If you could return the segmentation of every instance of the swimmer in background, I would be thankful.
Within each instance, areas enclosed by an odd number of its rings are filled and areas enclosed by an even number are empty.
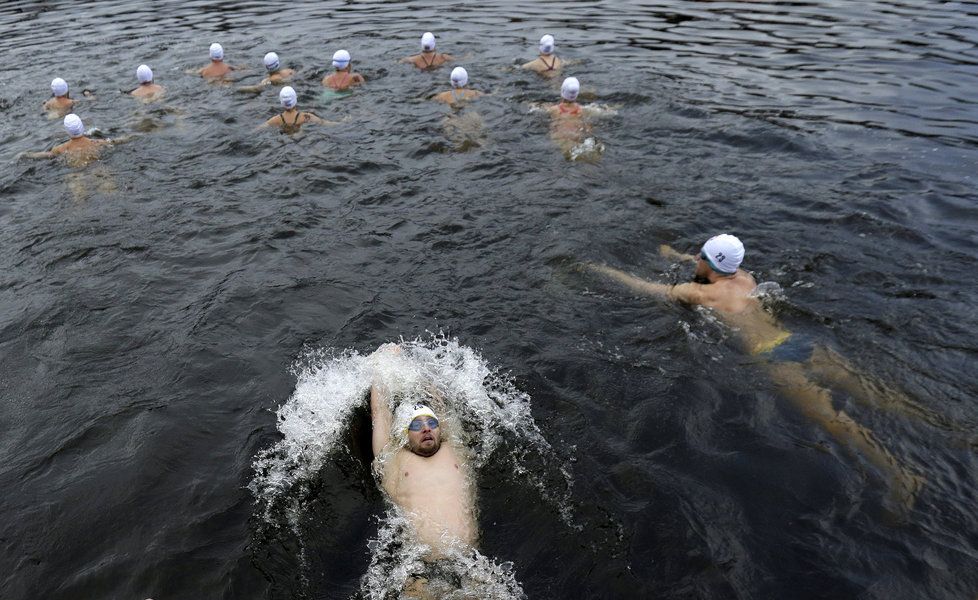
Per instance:
[[[446,427],[444,421],[438,419],[429,404],[445,400],[435,393],[431,398],[402,398],[402,402],[409,411],[404,422],[395,423],[391,409],[392,399],[386,383],[375,373],[370,390],[370,403],[372,430],[373,469],[389,499],[403,512],[411,524],[417,541],[430,548],[424,560],[433,561],[454,552],[458,553],[477,546],[478,536],[475,501],[476,492],[467,451]],[[408,582],[407,592],[425,598],[424,581],[416,579]],[[402,349],[393,344],[384,344],[374,354],[399,355]]]
[[[133,96],[145,102],[151,102],[160,98],[165,92],[165,88],[154,82],[154,76],[152,71],[149,66],[142,64],[137,68],[136,75],[140,85],[129,93]]]
[[[281,85],[286,82],[290,81],[295,73],[294,69],[288,68],[282,68],[279,56],[274,52],[268,52],[263,58],[263,63],[267,72],[267,76],[256,85],[243,87],[238,90],[242,92],[260,92],[266,87],[272,85]]]
[[[51,83],[52,97],[43,103],[43,109],[53,118],[62,117],[69,113],[75,104],[75,100],[71,99],[69,95],[69,88],[67,82],[60,78],[55,78]]]
[[[215,42],[210,45],[209,50],[209,54],[211,61],[208,65],[199,69],[198,74],[205,79],[212,80],[219,80],[223,79],[230,73],[236,69],[224,62],[224,51],[222,45]]]
[[[400,62],[410,63],[420,69],[425,70],[436,68],[454,59],[451,55],[436,52],[436,42],[434,34],[430,32],[425,32],[421,39],[422,53],[404,58]]]
[[[466,70],[462,67],[455,67],[451,73],[450,78],[452,89],[438,94],[433,97],[434,100],[453,105],[461,104],[466,101],[473,100],[481,96],[481,92],[466,88],[468,81],[468,75]]]
[[[757,286],[753,277],[739,267],[744,256],[744,246],[734,235],[722,234],[708,239],[697,256],[684,256],[666,245],[659,248],[663,256],[695,262],[694,282],[675,285],[650,282],[603,265],[587,264],[584,268],[608,277],[641,294],[674,300],[690,305],[712,308],[725,324],[737,333],[745,350],[759,359],[772,380],[806,417],[818,424],[839,443],[850,450],[856,450],[888,478],[892,498],[904,511],[912,507],[923,480],[898,462],[869,429],[857,423],[844,411],[833,408],[831,392],[810,380],[809,375],[822,378],[845,389],[861,400],[878,400],[862,379],[837,356],[803,336],[789,333],[763,307],[753,292]]]
[[[322,85],[337,91],[343,91],[355,86],[359,85],[365,82],[364,78],[360,74],[352,72],[351,57],[348,51],[342,49],[335,52],[332,59],[332,65],[337,71],[325,77],[322,81]]]
[[[555,41],[552,35],[547,34],[542,37],[539,43],[539,47],[540,55],[535,59],[522,65],[523,69],[531,70],[545,77],[553,77],[558,75],[564,63],[554,53]]]
[[[94,140],[86,136],[83,121],[75,114],[69,114],[64,118],[63,125],[70,137],[69,141],[63,143],[56,146],[49,151],[26,153],[22,156],[29,158],[52,158],[60,156],[64,156],[67,163],[74,167],[84,166],[98,159],[102,148],[109,145],[125,143],[130,140],[131,136],[115,139]]]
[[[336,124],[320,118],[312,113],[302,112],[297,109],[297,96],[295,91],[291,86],[286,86],[280,92],[279,96],[280,102],[285,110],[278,115],[267,120],[261,127],[278,127],[283,133],[292,134],[299,132],[302,125],[307,123],[320,124]]]

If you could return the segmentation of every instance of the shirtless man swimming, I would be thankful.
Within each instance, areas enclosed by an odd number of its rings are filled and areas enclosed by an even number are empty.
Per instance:
[[[226,77],[234,68],[224,62],[224,51],[221,44],[215,42],[210,45],[209,54],[211,61],[207,66],[200,68],[198,72],[204,79],[213,80],[220,80]]]
[[[554,49],[555,41],[552,35],[547,34],[542,37],[539,43],[539,47],[540,55],[535,59],[522,65],[523,69],[531,70],[545,77],[554,77],[559,73],[563,65],[562,61],[554,54]]]
[[[299,132],[302,125],[307,123],[322,124],[333,124],[321,118],[312,113],[302,112],[297,109],[297,95],[294,89],[289,86],[285,86],[280,92],[279,96],[280,102],[285,110],[278,115],[267,120],[261,127],[278,127],[283,133],[292,134]]]
[[[341,49],[335,52],[332,60],[332,64],[336,71],[322,79],[322,85],[337,91],[344,91],[354,86],[360,85],[365,81],[362,75],[352,72],[351,57],[349,52]]]
[[[165,93],[165,88],[154,82],[154,76],[152,71],[149,66],[142,64],[137,68],[136,75],[140,85],[129,93],[145,102],[150,102],[160,98]]]
[[[61,78],[55,78],[51,83],[52,97],[43,103],[43,109],[48,112],[51,118],[62,117],[69,113],[76,102],[69,97],[69,88],[67,82]]]
[[[408,411],[398,410],[407,417],[396,423],[392,411],[392,400],[384,381],[376,375],[370,390],[374,468],[388,497],[404,514],[410,523],[417,540],[430,548],[426,560],[436,560],[452,551],[475,547],[479,538],[476,519],[474,481],[465,452],[428,404],[409,398],[401,400],[409,403]],[[388,343],[376,351],[398,354],[401,348]]]
[[[256,85],[240,87],[239,92],[255,93],[259,93],[266,87],[273,85],[281,85],[291,80],[295,73],[294,69],[288,68],[282,68],[279,56],[274,52],[268,52],[263,58],[263,63],[267,72],[267,76]]]
[[[710,308],[738,335],[745,350],[759,358],[765,369],[784,394],[792,400],[804,415],[818,424],[842,445],[856,450],[888,478],[892,498],[903,509],[911,508],[922,483],[921,478],[902,466],[877,440],[872,432],[856,422],[846,412],[833,408],[831,390],[815,385],[808,375],[827,380],[851,392],[859,399],[858,392],[865,394],[870,391],[851,368],[843,363],[841,357],[786,330],[767,312],[752,292],[757,288],[754,278],[739,267],[744,255],[744,248],[740,240],[731,235],[723,234],[709,239],[696,257],[683,255],[665,245],[659,249],[663,256],[693,261],[696,265],[693,282],[672,285],[650,282],[606,266],[589,264],[584,267],[621,283],[637,292]]]
[[[454,59],[451,55],[435,52],[436,44],[435,36],[430,32],[425,32],[421,38],[422,52],[419,54],[407,57],[400,61],[412,64],[418,68],[424,70],[436,68]]]
[[[82,121],[76,114],[69,114],[64,119],[63,124],[70,137],[70,140],[56,146],[49,151],[27,153],[23,155],[29,158],[49,158],[64,156],[70,166],[83,166],[97,159],[102,147],[117,143],[122,143],[128,139],[108,140],[94,140],[84,135],[85,128]]]
[[[478,98],[483,93],[467,88],[468,78],[467,71],[462,67],[455,67],[450,76],[450,80],[452,89],[448,91],[439,93],[433,97],[434,100],[453,105]]]

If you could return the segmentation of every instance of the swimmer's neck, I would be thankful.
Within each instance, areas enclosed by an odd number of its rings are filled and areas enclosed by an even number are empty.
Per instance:
[[[284,114],[293,114],[299,112],[297,107],[298,106],[290,108],[286,108],[283,113]]]
[[[223,63],[223,59],[211,59],[212,64],[219,64]]]
[[[150,86],[154,84],[154,81],[150,81],[148,82],[144,82],[140,83],[140,87]]]

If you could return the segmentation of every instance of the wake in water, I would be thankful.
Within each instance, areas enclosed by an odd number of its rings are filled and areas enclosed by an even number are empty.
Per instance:
[[[488,464],[507,464],[510,475],[536,487],[570,525],[570,479],[567,469],[553,466],[562,464],[532,419],[529,396],[517,390],[510,379],[490,368],[475,351],[441,336],[429,340],[401,343],[401,354],[379,353],[362,355],[355,351],[317,350],[308,353],[294,366],[298,381],[290,399],[277,410],[278,428],[284,439],[258,455],[254,463],[255,475],[250,487],[256,498],[261,526],[276,528],[287,527],[299,542],[300,568],[304,566],[302,518],[312,488],[323,489],[341,482],[319,480],[324,467],[337,458],[344,445],[353,414],[365,404],[373,378],[383,379],[392,397],[407,400],[437,396],[441,401],[439,418],[452,425],[452,433],[468,449],[474,473]],[[424,560],[430,550],[412,535],[411,524],[399,507],[388,500],[376,538],[366,543],[371,553],[370,565],[361,582],[361,593],[368,598],[398,597],[403,592],[411,594],[413,585],[425,584],[418,597],[463,598],[520,598],[524,595],[509,564],[496,562],[472,548],[456,547],[433,562]],[[396,422],[404,408],[392,406]]]

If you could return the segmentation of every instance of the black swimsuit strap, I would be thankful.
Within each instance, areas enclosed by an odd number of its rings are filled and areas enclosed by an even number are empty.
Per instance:
[[[426,61],[423,53],[421,56],[423,62],[425,63],[426,67],[431,67],[433,63],[437,56],[437,54],[433,54],[432,57],[431,62]]]
[[[541,56],[541,60],[547,67],[546,71],[550,71],[554,70],[557,58],[555,55],[552,62],[550,65],[547,65],[546,60]]]

